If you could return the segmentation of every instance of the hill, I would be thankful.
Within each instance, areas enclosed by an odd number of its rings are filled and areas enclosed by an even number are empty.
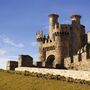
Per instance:
[[[88,85],[84,85],[77,83],[71,83],[63,81],[57,80],[50,80],[42,78],[33,77],[29,76],[19,75],[11,73],[7,73],[7,72],[0,71],[0,90],[90,90],[90,86]]]

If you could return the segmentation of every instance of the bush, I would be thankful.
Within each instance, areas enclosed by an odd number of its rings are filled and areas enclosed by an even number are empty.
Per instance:
[[[24,76],[29,76],[29,74],[30,76],[29,71],[24,71]]]
[[[59,75],[55,75],[47,73],[47,74],[38,73],[26,71],[22,72],[23,71],[11,71],[7,70],[4,72],[15,74],[27,76],[36,77],[40,78],[53,79],[64,81],[77,83],[90,85],[90,81],[83,80],[79,79],[74,79],[70,77],[67,77]]]
[[[80,80],[80,84],[86,84],[86,81],[84,80]]]
[[[37,73],[31,72],[29,75],[33,77],[37,77]]]
[[[52,73],[49,77],[49,79],[56,79],[58,78],[54,75]]]
[[[74,82],[74,79],[70,77],[68,77],[67,80],[67,82]]]
[[[74,83],[80,83],[80,79],[74,79]]]
[[[22,72],[20,71],[15,71],[15,74],[22,75]]]
[[[66,81],[66,77],[65,76],[61,76],[61,79],[59,80]]]
[[[42,78],[42,73],[38,73],[35,75],[39,78]]]

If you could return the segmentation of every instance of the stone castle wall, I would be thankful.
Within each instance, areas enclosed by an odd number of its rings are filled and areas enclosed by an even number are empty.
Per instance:
[[[68,69],[83,70],[87,70],[90,71],[90,59],[87,59],[87,53],[85,52],[80,55],[74,55],[73,57],[73,61],[71,61],[71,57],[65,58],[64,62],[65,60],[64,64],[65,62],[65,67]]]
[[[90,32],[87,33],[88,36],[88,40],[86,41],[90,42]]]
[[[34,68],[28,67],[30,68],[26,67],[18,67],[20,68],[16,68],[15,71],[25,71],[34,72],[38,73],[47,74],[47,73],[55,75],[59,75],[67,77],[71,77],[75,79],[79,79],[88,80],[90,81],[90,71],[79,71],[71,70],[67,70],[53,69],[39,68]]]
[[[8,61],[7,64],[6,69],[9,70],[15,70],[16,67],[18,67],[18,62],[16,61]]]
[[[38,53],[39,61],[37,62],[37,66],[34,67],[41,67],[50,68],[65,69],[86,70],[90,70],[90,38],[90,31],[89,33],[85,33],[85,26],[80,23],[81,19],[81,16],[79,15],[72,15],[71,18],[71,24],[59,24],[58,20],[59,16],[60,15],[54,14],[50,14],[49,17],[49,31],[48,35],[43,35],[43,32],[41,31],[36,33],[36,36],[38,44]],[[19,56],[18,66],[21,67],[29,67],[34,66],[33,63],[33,59],[31,57],[23,55],[25,56]]]
[[[81,16],[79,15],[72,15],[71,18],[71,24],[62,24],[58,22],[59,15],[55,14],[50,14],[49,17],[49,32],[47,36],[42,34],[44,33],[42,32],[37,32],[36,35],[37,40],[38,44],[39,52],[38,51],[39,55],[39,61],[43,63],[44,61],[44,64],[47,60],[48,62],[47,58],[51,56],[52,55],[56,56],[55,57],[53,61],[55,62],[52,62],[52,58],[51,60],[52,57],[48,59],[50,60],[53,65],[54,68],[57,68],[57,65],[59,66],[58,68],[62,68],[64,67],[63,63],[64,64],[63,62],[64,58],[71,56],[76,55],[79,50],[80,49],[86,45],[87,43],[87,39],[86,35],[87,35],[85,32],[85,26],[81,24]]]

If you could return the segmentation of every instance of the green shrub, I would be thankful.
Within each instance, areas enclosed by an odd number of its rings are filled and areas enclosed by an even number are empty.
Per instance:
[[[74,79],[74,83],[80,83],[80,79]]]
[[[55,75],[51,74],[50,76],[49,74],[49,79],[55,79]]]
[[[87,82],[84,80],[80,80],[80,84],[85,84]]]
[[[66,81],[66,77],[65,76],[61,76],[61,79],[59,80]]]
[[[29,76],[29,74],[30,76],[29,71],[24,71],[24,76]]]
[[[67,80],[67,82],[74,82],[74,79],[70,77],[66,78]]]
[[[31,74],[30,72],[30,76],[35,77],[37,77],[37,73],[32,72]]]

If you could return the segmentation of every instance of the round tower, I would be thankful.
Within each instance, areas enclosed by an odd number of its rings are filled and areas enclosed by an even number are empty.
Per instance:
[[[38,52],[39,56],[38,54],[39,58],[39,61],[42,62],[43,60],[43,46],[42,48],[43,42],[43,32],[37,32],[36,35],[37,40],[38,44]]]
[[[79,15],[73,15],[71,16],[72,24],[72,28],[71,32],[72,36],[71,39],[72,37],[72,46],[73,52],[72,50],[73,54],[77,54],[78,50],[81,48],[81,35],[82,37],[81,32],[81,26],[80,22],[81,16]]]
[[[81,16],[79,15],[73,15],[71,16],[72,22],[73,23],[80,24],[80,22]]]
[[[58,19],[59,15],[55,14],[50,14],[49,17],[49,35],[52,40],[53,35],[52,37],[53,34],[53,30],[55,29],[55,24],[58,23]]]
[[[54,66],[57,68],[64,68],[64,58],[69,55],[69,38],[68,40],[69,36],[69,32],[68,31],[66,32],[61,31],[60,28],[59,24],[55,25],[55,33],[54,31],[55,40],[56,44],[55,42],[55,49],[56,53],[55,57]]]

